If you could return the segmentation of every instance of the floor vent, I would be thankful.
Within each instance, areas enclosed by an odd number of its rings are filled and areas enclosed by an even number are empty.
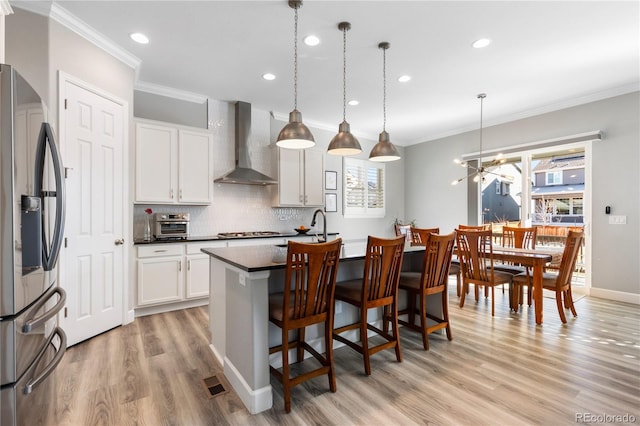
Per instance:
[[[218,396],[227,392],[228,384],[225,388],[225,385],[221,379],[215,375],[210,377],[203,379],[203,383],[205,388],[207,392],[208,397],[211,398]]]

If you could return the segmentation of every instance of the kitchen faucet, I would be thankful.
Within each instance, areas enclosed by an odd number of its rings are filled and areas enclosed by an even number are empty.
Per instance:
[[[323,235],[324,241],[322,242],[326,242],[328,241],[327,236],[327,220],[325,212],[321,209],[316,209],[313,214],[313,216],[312,221],[310,226],[312,227],[316,225],[316,217],[318,213],[321,213],[323,217]]]

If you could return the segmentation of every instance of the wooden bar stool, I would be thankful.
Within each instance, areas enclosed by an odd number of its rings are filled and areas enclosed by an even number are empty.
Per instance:
[[[402,361],[399,337],[398,322],[398,286],[404,253],[405,236],[392,239],[386,239],[369,236],[368,239],[363,278],[336,283],[335,299],[348,303],[360,309],[360,316],[357,322],[334,329],[333,338],[349,346],[363,355],[366,375],[371,375],[370,356],[382,350],[394,348],[398,362]],[[367,321],[368,309],[383,308],[382,318],[385,325],[387,320],[391,322],[392,326],[391,334],[376,327]],[[369,329],[384,338],[385,342],[372,347],[369,346],[368,333]],[[351,341],[340,335],[347,330],[360,330],[360,344]]]
[[[398,315],[408,314],[408,321],[399,320],[400,324],[404,325],[411,329],[421,331],[424,349],[429,350],[428,334],[441,329],[445,329],[448,340],[452,340],[452,336],[448,312],[448,279],[456,233],[446,235],[439,235],[431,233],[424,242],[426,248],[422,272],[402,272],[399,284],[399,290],[405,290],[408,294],[407,310],[399,311]],[[438,317],[427,312],[426,305],[427,295],[440,294],[442,306],[442,316]],[[415,324],[416,297],[419,305],[420,324]],[[426,319],[431,319],[436,324],[429,326]]]
[[[271,373],[283,384],[285,408],[286,412],[291,412],[291,388],[305,381],[327,373],[331,392],[336,391],[332,338],[334,311],[334,295],[341,245],[341,238],[330,242],[313,244],[288,241],[284,292],[269,295],[269,321],[282,329],[282,344],[269,349],[270,354],[282,352],[282,372],[270,365]],[[289,351],[292,347],[297,349],[297,362],[303,361],[305,350],[320,362],[321,367],[290,378]],[[305,341],[305,327],[319,323],[325,323],[325,356],[321,355]],[[289,342],[289,332],[298,330],[296,339]]]

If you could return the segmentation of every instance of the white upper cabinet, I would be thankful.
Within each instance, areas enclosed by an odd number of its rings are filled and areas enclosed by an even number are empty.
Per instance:
[[[212,169],[213,149],[212,134],[204,130],[197,130],[181,128],[177,126],[163,123],[136,122],[136,202],[163,204],[210,204],[212,197]]]
[[[323,151],[312,149],[298,150],[275,148],[276,152],[276,159],[278,167],[278,183],[277,190],[274,195],[274,206],[319,207],[324,206],[324,188],[323,184],[324,156]]]
[[[179,130],[178,135],[179,144],[178,161],[178,184],[179,190],[178,197],[178,201],[182,203],[194,203],[207,204],[211,203],[212,175],[212,152],[213,146],[211,133],[198,132],[187,130]]]

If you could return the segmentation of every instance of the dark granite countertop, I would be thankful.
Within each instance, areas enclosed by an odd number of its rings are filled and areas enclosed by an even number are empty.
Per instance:
[[[226,247],[218,248],[203,248],[201,251],[215,258],[247,272],[254,272],[270,270],[283,269],[286,267],[286,260],[287,246],[264,245],[262,246]],[[348,250],[343,250],[340,258],[340,262],[361,260],[365,257],[363,253],[349,253]],[[425,248],[418,246],[406,246],[405,253],[412,252],[424,252]]]
[[[191,236],[185,239],[179,239],[157,240],[153,238],[149,241],[146,241],[140,238],[134,238],[134,245],[160,244],[175,243],[203,242],[210,241],[224,241],[243,240],[259,238],[287,238],[306,237],[315,236],[315,233],[299,234],[295,232],[290,233],[283,233],[265,236],[266,235],[258,236],[234,237],[226,238],[222,238],[218,236]],[[332,232],[328,232],[328,235],[338,235],[338,233]]]

